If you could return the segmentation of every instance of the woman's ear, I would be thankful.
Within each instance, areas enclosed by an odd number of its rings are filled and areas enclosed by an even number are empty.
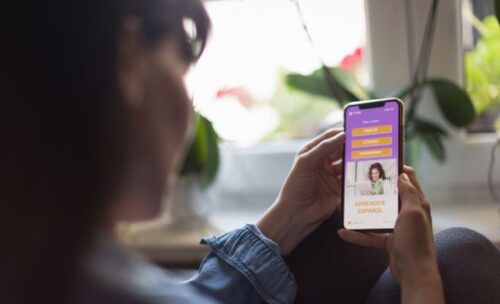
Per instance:
[[[137,107],[143,102],[145,86],[144,75],[144,58],[144,50],[141,37],[141,25],[140,20],[134,17],[126,17],[123,23],[118,43],[117,80],[118,88],[123,99],[127,104],[129,106],[133,108]]]

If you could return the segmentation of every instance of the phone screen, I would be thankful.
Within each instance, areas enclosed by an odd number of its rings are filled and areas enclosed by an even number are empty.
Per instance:
[[[399,165],[400,145],[399,141],[400,111],[400,103],[395,100],[376,102],[365,105],[361,104],[348,106],[345,111],[345,127],[346,135],[344,163],[344,227],[348,229],[361,230],[370,230],[393,229],[398,215],[399,206],[397,182],[399,174]]]

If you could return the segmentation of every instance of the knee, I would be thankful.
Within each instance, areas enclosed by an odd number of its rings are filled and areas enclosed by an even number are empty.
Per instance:
[[[485,243],[491,243],[485,236],[471,229],[463,227],[452,227],[454,228],[449,228],[441,231],[436,234],[436,239],[454,243],[466,244]]]
[[[462,257],[471,255],[475,256],[490,252],[498,253],[498,250],[494,244],[483,235],[471,229],[460,227],[450,228],[437,233],[435,237],[436,245],[436,250],[438,251],[438,255],[443,254],[448,257],[451,252],[457,253]]]
[[[500,289],[498,289],[498,283],[500,280],[500,252],[496,246],[483,235],[470,229],[464,228],[452,228],[437,233],[435,238],[440,272],[445,292],[446,302],[453,303],[475,303],[479,302],[488,303],[499,303],[500,295]]]

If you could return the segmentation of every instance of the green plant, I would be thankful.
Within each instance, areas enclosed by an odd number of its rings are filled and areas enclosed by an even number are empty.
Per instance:
[[[455,127],[459,128],[467,126],[473,121],[476,116],[472,102],[467,92],[456,84],[448,80],[440,78],[430,78],[425,80],[418,86],[429,88],[433,93],[439,109],[442,115],[448,123]],[[448,135],[446,131],[439,124],[427,120],[415,114],[411,115],[411,107],[406,116],[406,136],[409,141],[416,139],[424,144],[435,158],[441,162],[446,159],[446,154],[443,141]],[[397,92],[388,95],[404,99],[415,89],[413,84]]]
[[[433,92],[439,108],[445,119],[451,124],[457,127],[463,127],[469,124],[475,118],[475,112],[468,94],[462,89],[452,82],[444,79],[436,78],[430,78],[417,85],[430,88]],[[423,144],[427,147],[433,156],[440,161],[445,161],[445,152],[442,140],[447,136],[447,131],[436,123],[415,115],[407,117],[406,126],[406,134],[408,141],[418,137]],[[286,82],[292,88],[312,94],[322,96],[328,96],[325,82],[320,76],[320,69],[310,75],[290,74],[287,77]],[[348,91],[352,98],[342,101],[335,99],[341,106],[350,101],[362,100],[372,98],[380,98],[384,96],[377,96],[365,89],[351,76],[347,72],[342,71],[342,77],[338,81],[342,86],[344,90]],[[404,99],[410,95],[411,91],[417,88],[413,85],[409,85],[388,95],[388,97],[395,97]],[[331,70],[332,75],[339,75],[340,68],[333,67]]]
[[[218,171],[220,159],[218,144],[218,136],[210,121],[199,113],[195,113],[194,118],[194,133],[180,173],[181,176],[194,175],[198,176],[202,185],[207,186],[211,184],[214,181]]]
[[[423,88],[429,88],[434,94],[435,100],[444,118],[452,125],[459,128],[469,125],[475,118],[475,111],[471,100],[467,92],[451,81],[440,78],[427,78],[427,72],[435,25],[435,21],[438,4],[438,0],[433,0],[430,9],[415,71],[412,83],[391,93],[386,97],[397,97],[403,99],[408,109],[405,115],[405,129],[407,139],[410,145],[412,141],[422,142],[437,160],[444,161],[446,155],[443,141],[447,134],[446,130],[437,123],[427,120],[417,115],[416,109],[421,100]],[[347,102],[381,97],[374,94],[360,85],[352,75],[337,67],[326,67],[322,62],[322,67],[309,75],[291,74],[287,75],[286,82],[290,87],[315,95],[326,96],[337,102],[340,106],[344,106]],[[297,0],[295,2],[304,29],[308,35],[310,43],[314,45],[305,23]]]
[[[466,82],[467,90],[471,96],[478,115],[493,107],[500,107],[500,101],[500,26],[494,15],[486,17],[482,22],[471,14],[472,23],[475,29],[480,33],[481,37],[476,46],[465,54]]]
[[[280,114],[281,118],[279,124],[262,139],[267,140],[273,140],[287,138],[304,138],[317,131],[319,121],[323,120],[332,110],[338,109],[338,105],[334,103],[327,97],[316,95],[311,95],[304,92],[291,92],[284,82],[286,75],[283,73],[280,77],[280,82],[269,103],[272,108]]]

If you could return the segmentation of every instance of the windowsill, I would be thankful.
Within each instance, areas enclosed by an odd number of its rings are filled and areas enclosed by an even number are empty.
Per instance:
[[[465,135],[465,140],[466,144],[491,144],[495,143],[498,139],[499,138],[497,134],[498,133],[490,132],[488,133],[469,133]]]
[[[434,232],[438,232],[445,229],[455,227],[465,227],[476,231],[484,235],[493,242],[498,245],[500,245],[500,206],[498,205],[486,203],[472,204],[460,204],[445,203],[441,204],[435,204],[432,208]]]
[[[159,231],[151,232],[127,241],[128,245],[144,254],[154,261],[171,268],[195,268],[208,252],[208,248],[199,244],[200,238],[218,232],[226,232],[237,228],[247,223],[255,223],[275,198],[291,166],[297,150],[305,141],[297,141],[279,141],[263,143],[250,147],[223,147],[222,152],[222,166],[218,179],[212,188],[210,196],[207,201],[211,210],[215,210],[209,218],[214,230],[201,229],[188,234]],[[433,172],[422,176],[422,181],[428,180],[423,186],[433,205],[433,217],[435,232],[454,227],[466,227],[482,233],[495,243],[500,244],[500,219],[499,206],[492,203],[485,180],[486,159],[471,159],[463,155],[484,155],[496,139],[494,134],[475,134],[467,137],[470,149],[455,149],[457,154],[449,157],[448,169],[434,166],[432,162],[425,162],[428,170],[423,172]],[[454,167],[460,168],[457,172],[449,169]]]
[[[500,210],[498,205],[490,204],[458,204],[442,203],[433,205],[433,222],[434,232],[436,233],[445,229],[455,227],[465,227],[476,231],[484,235],[494,243],[500,246]],[[155,262],[170,268],[196,268],[204,257],[208,252],[208,248],[199,244],[200,239],[208,233],[199,231],[193,233],[182,235],[177,235],[171,239],[172,233],[166,233],[169,238],[162,237],[160,232],[157,236],[157,242],[151,241],[148,243],[140,242],[134,243],[128,242],[129,246],[141,252]],[[260,207],[255,209],[240,209],[232,208],[221,210],[209,218],[216,231],[221,233],[236,229],[247,223],[255,223],[263,213],[265,208]]]

